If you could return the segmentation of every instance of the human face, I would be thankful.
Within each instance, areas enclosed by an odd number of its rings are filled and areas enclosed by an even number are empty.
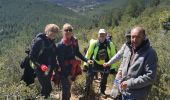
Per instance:
[[[144,33],[140,32],[137,28],[135,30],[134,28],[131,32],[131,43],[134,48],[136,48],[140,46],[141,45],[145,38]]]
[[[100,33],[98,36],[99,42],[102,43],[105,41],[106,37],[106,33]]]
[[[66,37],[66,38],[70,39],[72,36],[73,35],[72,30],[71,28],[67,28],[63,30],[63,32]]]
[[[58,32],[49,31],[47,35],[47,36],[49,39],[54,40],[56,37]]]

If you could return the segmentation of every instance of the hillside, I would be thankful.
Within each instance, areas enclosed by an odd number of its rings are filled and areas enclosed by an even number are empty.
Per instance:
[[[75,27],[84,26],[84,24],[90,24],[90,23],[89,19],[85,18],[84,16],[80,16],[80,15],[68,9],[53,3],[48,2],[39,0],[0,0],[0,15],[1,13],[0,22],[0,36],[1,34],[0,41],[0,46],[2,47],[6,47],[4,45],[10,42],[12,38],[13,39],[18,37],[28,38],[32,38],[31,36],[37,32],[42,31],[42,30],[47,23],[55,23],[59,25],[60,26],[65,23],[68,22],[75,24]],[[75,22],[76,23],[80,23],[80,24],[76,26]],[[1,48],[0,51],[4,51],[3,48]],[[29,39],[22,39],[25,40],[31,40]],[[87,21],[82,21],[80,20],[85,20]],[[9,43],[8,47],[10,45]]]
[[[84,12],[82,13],[92,16],[97,15],[101,16],[99,15],[102,15],[102,13],[106,13],[106,12],[118,9],[123,9],[127,6],[127,2],[129,1],[126,0],[112,0],[111,2],[107,2],[101,3],[93,7],[94,8],[84,10]]]
[[[101,14],[101,13],[106,11],[109,10],[114,9],[118,9],[118,8],[120,9],[126,5],[127,4],[127,0],[45,0],[48,1],[53,2],[65,7],[70,9],[71,10],[80,14],[92,16],[97,14]]]
[[[76,12],[82,13],[80,12],[87,9],[91,9],[97,5],[105,3],[108,3],[112,1],[113,0],[46,0],[48,1],[56,3],[68,8]]]

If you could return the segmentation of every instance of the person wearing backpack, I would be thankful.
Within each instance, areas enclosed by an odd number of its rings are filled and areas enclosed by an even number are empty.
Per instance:
[[[110,67],[116,68],[117,67],[116,64],[114,64],[110,66],[106,67],[103,67],[103,64],[108,61],[109,61],[109,60],[116,52],[115,46],[110,40],[106,39],[107,35],[107,33],[105,29],[100,29],[98,33],[98,39],[96,40],[92,39],[90,40],[90,44],[86,54],[85,57],[89,59],[91,58],[94,62],[94,67],[93,65],[92,70],[96,70],[103,71],[107,70],[109,72],[107,73],[101,73],[102,77],[103,77],[100,83],[100,87],[101,87],[100,89],[101,95],[105,96],[106,85],[107,83],[107,78],[109,74]],[[92,82],[94,77],[95,72],[91,71],[91,70],[90,66],[86,63],[84,63],[84,66],[87,70],[87,74],[85,86],[85,90],[84,94],[80,95],[79,97],[80,99],[85,97],[87,93],[88,94],[90,90],[90,82]]]
[[[80,64],[81,64],[80,60],[77,60],[76,57],[80,58],[82,60],[91,64],[93,63],[93,61],[86,58],[80,53],[79,48],[78,41],[76,37],[74,37],[73,31],[73,27],[68,23],[67,23],[63,25],[63,36],[62,40],[58,43],[57,48],[57,49],[59,53],[57,57],[57,58],[59,62],[59,67],[61,71],[61,77],[62,93],[62,100],[70,100],[71,95],[70,91],[72,82],[73,81],[75,80],[77,75],[81,74],[81,69]]]
[[[41,95],[45,97],[43,98],[48,98],[52,90],[51,81],[51,76],[54,69],[58,70],[57,69],[58,67],[56,59],[57,52],[56,51],[56,46],[54,41],[56,37],[59,32],[59,27],[57,25],[53,24],[47,24],[45,28],[44,33],[39,33],[36,37],[32,42],[31,47],[29,54],[30,62],[31,66],[34,70],[35,72],[42,89],[41,90]]]

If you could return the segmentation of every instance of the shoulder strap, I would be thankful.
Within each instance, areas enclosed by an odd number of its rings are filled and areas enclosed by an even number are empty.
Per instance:
[[[38,55],[38,59],[41,54],[42,54],[45,47],[45,44],[43,40],[42,42],[42,49],[41,47],[40,51]]]
[[[99,41],[96,41],[93,48],[93,52],[91,56],[91,59],[93,57],[95,48],[97,47],[97,42]]]
[[[107,44],[106,44],[109,49],[111,50],[110,43],[111,42],[107,40]]]
[[[111,42],[107,40],[107,42],[106,46],[111,50],[110,43]],[[96,47],[98,42],[97,40],[94,46],[93,51]]]

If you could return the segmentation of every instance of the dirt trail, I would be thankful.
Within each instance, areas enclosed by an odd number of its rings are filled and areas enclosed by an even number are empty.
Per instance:
[[[111,89],[108,85],[105,92],[106,94],[106,96],[105,97],[101,97],[99,91],[99,81],[95,81],[94,83],[93,81],[93,85],[94,89],[92,90],[95,90],[95,95],[96,93],[95,97],[99,97],[99,99],[95,99],[96,100],[112,100],[114,99],[109,96]],[[71,98],[70,100],[79,100],[78,97],[79,96],[77,96],[73,94],[72,93]],[[94,99],[90,99],[93,100],[94,100]]]
[[[108,82],[105,93],[106,93],[106,96],[105,97],[101,97],[99,91],[100,90],[99,87],[100,81],[98,80],[99,81],[94,80],[93,82],[93,86],[94,94],[92,92],[90,96],[90,99],[88,100],[90,100],[115,100],[109,96],[111,89],[111,85],[112,87],[111,82]],[[78,95],[73,94],[73,93],[72,91],[71,98],[70,100],[79,100]],[[77,83],[81,84],[85,84],[83,83],[85,78],[81,76],[82,77],[78,79],[82,79]],[[59,100],[61,99],[56,99],[60,96],[56,93],[54,93],[54,99],[51,100]],[[71,87],[76,87],[77,89],[77,85],[75,83],[71,84],[74,85]],[[79,92],[77,90],[76,94],[78,92],[78,94],[82,94]],[[97,97],[99,99],[94,99],[95,98]],[[112,77],[111,75],[111,79],[112,81]],[[91,97],[94,98],[92,99],[91,98]],[[79,87],[78,89],[80,89]],[[80,82],[82,83],[79,83]]]

